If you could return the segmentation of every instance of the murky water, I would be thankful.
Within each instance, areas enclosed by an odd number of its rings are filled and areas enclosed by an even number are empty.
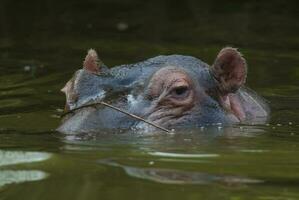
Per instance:
[[[178,199],[255,199],[266,200],[299,199],[299,26],[298,3],[294,1],[249,2],[233,1],[227,2],[190,0],[178,2],[170,1],[158,1],[144,2],[135,0],[125,1],[115,0],[62,2],[58,1],[7,1],[0,1],[0,199],[31,199]],[[268,100],[272,110],[271,120],[268,124],[257,126],[238,126],[223,128],[189,130],[171,135],[110,134],[65,136],[55,132],[64,103],[64,97],[59,91],[75,70],[79,68],[87,49],[92,47],[98,50],[101,58],[109,66],[140,61],[147,58],[162,54],[185,54],[195,56],[211,64],[219,49],[228,45],[239,47],[247,59],[249,66],[248,85]]]

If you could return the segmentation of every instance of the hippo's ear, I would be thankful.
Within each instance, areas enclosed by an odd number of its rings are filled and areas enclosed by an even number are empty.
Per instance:
[[[217,56],[216,60],[212,66],[211,70],[214,76],[219,83],[218,87],[219,87],[221,93],[226,94],[235,92],[245,83],[247,74],[247,67],[245,59],[243,58],[241,54],[237,49],[229,47],[226,47],[221,50]]]
[[[91,49],[90,49],[87,54],[83,63],[83,68],[88,71],[92,73],[100,73],[101,69],[100,71],[100,62],[98,58],[97,52],[95,50]]]

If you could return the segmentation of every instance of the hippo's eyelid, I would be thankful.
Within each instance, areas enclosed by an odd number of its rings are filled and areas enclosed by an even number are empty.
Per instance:
[[[187,79],[183,78],[176,78],[172,80],[171,81],[167,86],[168,89],[170,89],[174,87],[178,87],[179,85],[183,86],[184,85],[188,86],[189,84]]]
[[[182,82],[182,80],[187,81],[185,79],[179,78],[175,78],[177,79],[173,79],[171,82],[171,85],[173,85],[173,84],[178,82]]]

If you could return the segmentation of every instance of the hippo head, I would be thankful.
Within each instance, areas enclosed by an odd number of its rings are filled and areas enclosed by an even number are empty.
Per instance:
[[[249,122],[251,123],[265,121],[268,115],[268,108],[264,101],[253,92],[243,86],[246,80],[247,72],[246,61],[236,49],[228,47],[221,50],[211,67],[197,58],[179,55],[159,56],[135,64],[118,66],[108,69],[98,58],[97,54],[93,49],[89,51],[83,63],[83,69],[77,71],[73,77],[62,90],[66,95],[66,109],[69,113],[64,118],[62,124],[58,130],[65,133],[84,132],[97,132],[104,129],[125,128],[149,129],[151,126],[127,115],[102,105],[92,106],[85,106],[100,102],[107,102],[116,107],[143,118],[164,128],[193,127],[217,124],[230,124],[240,122],[244,123]]]

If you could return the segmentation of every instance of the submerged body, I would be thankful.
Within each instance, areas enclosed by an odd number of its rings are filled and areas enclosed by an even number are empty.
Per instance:
[[[104,101],[165,128],[188,127],[195,127],[221,123],[227,125],[238,123],[262,123],[267,120],[269,113],[268,107],[262,98],[244,86],[247,74],[247,68],[245,60],[237,50],[232,48],[224,48],[219,53],[213,65],[211,66],[194,57],[180,55],[158,56],[136,64],[116,66],[110,69],[100,62],[94,49],[89,51],[83,64],[83,69],[77,71],[73,77],[62,90],[66,95],[66,110],[77,110],[65,116],[58,130],[65,133],[98,132],[103,129],[133,129],[152,130],[152,126],[119,112],[103,106],[77,108],[93,103]]]

